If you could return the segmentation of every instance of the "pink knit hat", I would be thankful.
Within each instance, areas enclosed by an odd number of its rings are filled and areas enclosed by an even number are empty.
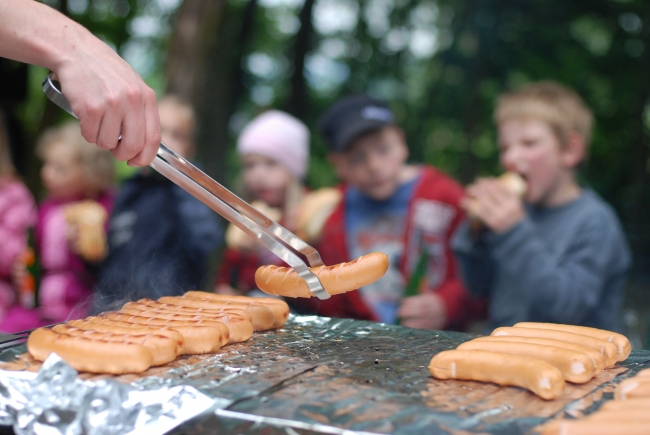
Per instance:
[[[240,155],[255,153],[271,158],[283,166],[298,179],[301,180],[305,177],[308,163],[310,134],[308,128],[298,119],[282,111],[272,110],[260,114],[245,126],[240,135],[237,144],[237,150]]]

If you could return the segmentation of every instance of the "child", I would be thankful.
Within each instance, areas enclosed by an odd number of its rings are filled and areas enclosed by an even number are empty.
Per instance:
[[[242,130],[237,143],[237,151],[242,161],[243,197],[273,219],[278,220],[290,230],[294,230],[297,208],[303,198],[304,188],[302,183],[307,171],[310,135],[306,126],[298,119],[284,112],[273,110],[261,114],[254,119]],[[281,260],[257,242],[231,226],[227,233],[228,247],[225,251],[216,282],[215,292],[225,294],[245,294],[257,288],[254,279],[254,274],[258,267],[264,264],[279,264]]]
[[[318,249],[325,263],[329,265],[348,261],[373,251],[385,252],[389,257],[389,271],[382,279],[366,287],[321,301],[313,300],[320,315],[376,320],[393,324],[399,319],[404,326],[430,329],[463,328],[467,316],[468,296],[455,272],[455,263],[449,244],[450,236],[463,216],[459,204],[463,189],[455,182],[431,166],[407,164],[408,149],[403,131],[394,122],[394,116],[385,102],[363,95],[354,95],[336,102],[321,119],[320,129],[330,148],[330,160],[344,184],[342,201],[326,222]]]
[[[77,228],[68,221],[66,214],[71,209],[92,204],[101,206],[105,215],[109,212],[113,201],[114,166],[111,153],[86,142],[81,135],[79,124],[74,121],[45,132],[37,145],[37,152],[44,162],[41,175],[47,197],[39,206],[36,230],[36,249],[42,272],[38,298],[40,315],[44,322],[51,323],[87,316],[95,278],[78,248],[81,228]]]
[[[119,307],[128,300],[147,298],[157,299],[162,296],[179,295],[189,290],[202,288],[208,255],[215,249],[222,233],[213,211],[180,187],[146,166],[125,181],[116,199],[110,221],[108,240],[109,249],[108,256],[100,266],[98,286],[93,304],[93,311],[98,312]],[[193,139],[195,120],[194,111],[188,104],[174,96],[166,96],[158,101],[163,143],[188,160],[193,157],[195,148]]]
[[[7,134],[3,117],[0,112],[0,332],[15,332],[30,328],[32,324],[25,319],[25,311],[20,304],[19,287],[13,278],[15,266],[21,263],[21,258],[27,250],[27,230],[36,222],[36,207],[32,195],[22,182],[17,178],[15,169],[12,164]]]
[[[528,185],[524,200],[493,179],[480,179],[466,189],[475,215],[484,227],[484,231],[472,232],[469,224],[464,224],[455,236],[453,243],[467,288],[474,294],[489,298],[489,321],[486,330],[523,321],[565,323],[583,325],[617,331],[621,329],[621,310],[625,277],[631,262],[630,253],[619,223],[612,209],[590,189],[581,187],[576,179],[576,171],[585,158],[591,134],[592,115],[578,95],[570,89],[552,82],[537,82],[501,96],[498,100],[494,118],[498,128],[500,160],[504,170],[521,174]]]

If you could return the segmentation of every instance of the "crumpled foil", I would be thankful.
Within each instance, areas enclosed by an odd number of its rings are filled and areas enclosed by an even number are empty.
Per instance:
[[[165,433],[181,423],[213,407],[215,402],[192,387],[182,386],[147,389],[106,379],[95,381],[83,381],[78,378],[77,372],[54,354],[46,360],[39,373],[0,371],[0,425],[12,426],[16,434],[71,435],[75,434],[104,435],[120,433],[156,435]]]
[[[429,373],[428,364],[434,354],[457,346],[474,336],[457,332],[426,331],[379,323],[311,316],[292,316],[283,329],[254,334],[247,342],[227,346],[214,355],[180,358],[168,366],[152,369],[139,376],[125,376],[116,378],[124,387],[147,392],[182,387],[192,387],[212,400],[213,407],[171,430],[170,435],[235,434],[269,435],[372,434],[443,434],[456,435],[479,434],[519,435],[533,433],[536,426],[559,416],[577,416],[590,413],[611,397],[614,385],[650,365],[650,352],[634,350],[629,359],[584,385],[567,384],[562,397],[553,401],[546,401],[523,389],[479,382],[435,380]],[[128,431],[113,427],[104,433],[123,433]],[[118,404],[124,395],[116,392],[111,395]],[[15,356],[25,349],[13,349]],[[109,427],[108,422],[96,426]],[[0,397],[5,394],[0,385]],[[2,353],[0,359],[8,361]]]

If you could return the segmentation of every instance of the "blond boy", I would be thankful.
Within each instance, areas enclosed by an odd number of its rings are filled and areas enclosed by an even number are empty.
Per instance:
[[[545,81],[531,84],[513,92],[502,95],[498,100],[494,118],[497,126],[500,161],[505,170],[518,173],[526,180],[527,190],[523,200],[496,179],[488,178],[480,179],[466,189],[465,208],[470,206],[477,222],[462,224],[451,243],[458,258],[464,282],[472,294],[489,298],[489,317],[487,329],[524,321],[533,321],[578,324],[614,330],[621,330],[621,312],[626,274],[631,264],[630,252],[616,215],[610,207],[590,189],[582,187],[576,179],[577,168],[585,160],[592,127],[592,114],[575,92],[557,83]]]

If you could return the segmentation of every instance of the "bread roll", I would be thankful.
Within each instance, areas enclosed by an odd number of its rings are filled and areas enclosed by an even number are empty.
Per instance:
[[[298,210],[296,226],[296,235],[311,244],[319,242],[321,237],[323,228],[327,220],[341,201],[342,197],[341,190],[334,188],[323,188],[315,191],[311,192],[305,196]]]
[[[527,185],[524,179],[518,173],[512,172],[507,172],[496,178],[501,183],[520,198],[525,196],[527,189]],[[477,200],[473,198],[470,198],[467,209],[468,216],[472,219],[476,220],[478,215],[478,210],[479,204]]]

